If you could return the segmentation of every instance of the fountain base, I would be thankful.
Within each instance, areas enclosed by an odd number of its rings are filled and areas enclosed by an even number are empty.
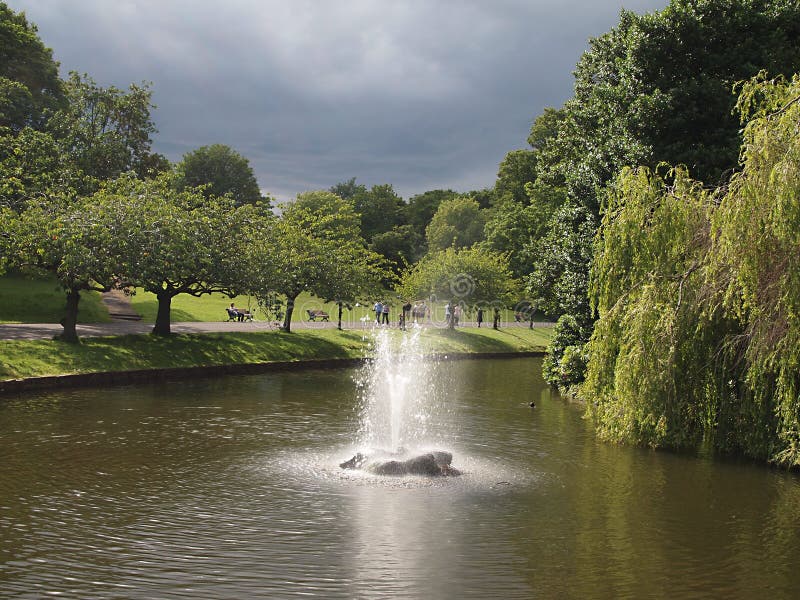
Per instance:
[[[360,469],[377,475],[398,476],[409,475],[434,476],[457,476],[461,474],[459,470],[451,466],[452,454],[445,451],[436,450],[411,456],[407,458],[396,453],[380,453],[373,455],[358,453],[348,460],[339,464],[342,469]]]

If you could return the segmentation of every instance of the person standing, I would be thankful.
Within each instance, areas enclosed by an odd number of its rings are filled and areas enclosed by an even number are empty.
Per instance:
[[[412,306],[410,302],[406,302],[402,307],[400,318],[400,326],[401,330],[406,330],[407,319],[410,314],[412,310]]]
[[[483,309],[478,307],[477,312],[477,318],[476,316],[477,323],[477,327],[480,328],[483,321]]]
[[[376,323],[379,324],[381,323],[381,319],[383,307],[382,303],[379,301],[377,301],[374,306],[374,310],[376,317]]]
[[[461,315],[461,308],[460,304],[456,304],[453,309],[453,312],[454,326],[459,326],[459,322]]]
[[[388,325],[389,325],[389,307],[388,303],[384,302],[382,306],[382,323]]]

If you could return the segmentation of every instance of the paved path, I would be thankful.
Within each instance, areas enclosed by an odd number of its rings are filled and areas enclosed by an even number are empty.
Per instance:
[[[183,322],[171,324],[171,332],[176,333],[207,333],[241,331],[261,331],[274,330],[278,327],[273,323],[260,321],[250,322]],[[146,334],[152,332],[153,324],[139,321],[116,321],[108,323],[88,324],[77,324],[78,337],[104,337],[131,334]],[[51,339],[63,331],[61,324],[0,324],[0,339],[16,339],[20,340]],[[292,329],[331,329],[337,327],[335,322],[326,323],[322,322],[318,323],[298,321],[292,323]],[[358,330],[367,330],[372,328],[373,324],[371,319],[367,322],[355,324],[342,323],[345,329]],[[501,323],[501,328],[529,327],[527,323]],[[468,328],[475,327],[474,323],[467,322],[462,325]],[[445,327],[443,323],[430,325],[434,327]],[[534,326],[550,325],[536,322]]]

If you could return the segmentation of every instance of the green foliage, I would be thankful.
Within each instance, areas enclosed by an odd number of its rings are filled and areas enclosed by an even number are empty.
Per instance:
[[[374,235],[369,248],[388,260],[394,273],[399,274],[405,268],[419,259],[424,249],[424,238],[420,238],[411,225],[399,225],[387,232]]]
[[[528,199],[525,189],[526,185],[536,180],[537,167],[536,152],[529,150],[514,150],[507,153],[500,165],[495,186],[495,192],[498,198],[504,199],[523,204],[527,203]]]
[[[367,188],[360,184],[356,184],[356,177],[354,177],[345,182],[341,182],[329,188],[329,191],[343,199],[348,200],[354,198],[356,194],[367,193]]]
[[[426,230],[426,237],[430,251],[437,251],[452,247],[457,248],[469,248],[483,239],[483,231],[486,220],[486,214],[475,200],[465,197],[460,197],[443,201],[434,215]]]
[[[361,235],[369,244],[375,235],[389,231],[397,225],[405,224],[405,205],[402,199],[394,191],[390,184],[374,185],[368,190],[362,186],[358,186],[352,198],[356,212],[361,216]]]
[[[589,223],[598,224],[605,188],[625,166],[687,165],[694,177],[718,184],[736,167],[740,141],[739,125],[732,112],[736,98],[730,91],[735,81],[749,78],[765,67],[772,73],[792,73],[800,69],[800,47],[794,42],[800,29],[800,6],[795,2],[766,2],[750,0],[672,0],[666,9],[640,16],[624,10],[616,27],[592,41],[575,68],[575,94],[560,111],[543,119],[532,138],[545,139],[537,155],[537,181],[555,189],[564,187],[568,204],[556,212],[550,224],[550,232],[536,250],[531,286],[545,311],[569,312],[585,322],[593,317],[585,300],[593,234],[586,230]]]
[[[66,106],[56,112],[48,119],[47,128],[59,145],[60,151],[75,168],[87,176],[79,192],[90,193],[96,190],[98,182],[112,179],[128,171],[134,171],[141,177],[155,176],[165,165],[165,161],[150,152],[151,136],[156,130],[150,114],[152,92],[146,83],[139,85],[131,84],[127,91],[111,86],[107,88],[100,87],[87,75],[82,76],[73,72],[64,84],[67,101]]]
[[[458,194],[451,190],[431,190],[414,196],[410,198],[405,208],[406,219],[408,223],[413,229],[415,234],[424,241],[425,237],[425,230],[443,201],[456,198]]]
[[[230,195],[236,205],[255,204],[264,200],[257,181],[248,160],[230,147],[221,143],[199,148],[186,154],[176,168],[179,175],[179,187],[203,187],[203,194],[207,197],[215,196],[219,197]]]
[[[85,177],[61,150],[55,139],[48,133],[25,127],[15,135],[9,134],[0,136],[0,206],[8,207],[17,212],[23,211],[30,201],[42,200],[53,196],[68,198],[74,196]]]
[[[595,251],[590,289],[592,300],[600,316],[589,344],[590,359],[586,382],[582,389],[601,436],[612,439],[659,446],[684,447],[697,445],[704,434],[701,416],[706,407],[704,393],[716,385],[714,369],[708,368],[712,363],[715,347],[698,343],[724,324],[702,313],[703,287],[703,261],[709,245],[709,209],[714,206],[708,193],[681,170],[672,173],[673,184],[668,188],[661,178],[645,169],[636,171],[624,170],[611,189]]]
[[[538,258],[527,281],[527,289],[533,299],[534,306],[548,316],[555,317],[562,314],[570,314],[580,321],[582,327],[589,328],[592,318],[588,297],[588,266],[592,256],[592,243],[597,227],[597,218],[587,209],[568,202],[556,210],[552,216],[546,233],[535,246],[533,251],[537,254]]]
[[[623,172],[611,188],[600,234],[597,238],[590,290],[599,315],[589,346],[588,374],[580,392],[601,435],[610,439],[668,447],[695,448],[704,442],[721,451],[736,452],[790,466],[800,466],[800,253],[800,141],[796,135],[800,116],[800,78],[768,80],[761,75],[743,85],[739,103],[745,120],[742,171],[734,176],[729,185],[714,192],[707,191],[680,169],[669,173],[670,184],[644,169]]]
[[[743,170],[731,180],[729,192],[713,218],[712,271],[722,308],[744,323],[746,346],[741,350],[747,366],[742,393],[746,414],[760,417],[758,423],[773,426],[765,432],[754,432],[745,440],[748,448],[786,465],[800,465],[800,303],[800,143],[797,136],[797,124],[800,120],[800,75],[787,82],[781,78],[770,81],[758,76],[743,86],[739,104],[743,111],[743,118],[750,118],[744,130]]]
[[[542,366],[544,379],[550,384],[565,389],[582,382],[584,378],[587,358],[583,348],[585,341],[589,335],[585,328],[581,327],[576,318],[566,313],[558,319],[553,331],[553,336]]]
[[[155,294],[159,300],[159,310],[154,332],[164,334],[169,333],[171,299],[179,294],[201,295],[216,292],[233,293],[236,288],[244,285],[246,275],[242,258],[248,224],[255,218],[252,206],[234,208],[232,200],[223,198],[206,198],[194,189],[177,192],[173,176],[166,174],[155,179],[141,180],[130,174],[106,184],[90,198],[94,213],[109,235],[108,260],[121,286],[140,287]]]
[[[267,304],[274,293],[283,294],[287,300],[283,329],[290,332],[296,298],[303,292],[310,292],[322,298],[342,303],[350,303],[377,288],[380,281],[388,276],[382,257],[367,249],[358,233],[358,219],[350,200],[344,200],[330,192],[315,192],[299,197],[297,202],[285,209],[280,219],[261,219],[249,233],[245,260],[250,274],[247,287],[259,300],[259,304]]]
[[[500,307],[509,305],[514,299],[518,291],[516,283],[511,274],[507,256],[476,248],[456,249],[451,247],[441,251],[430,253],[404,275],[398,289],[399,294],[405,298],[419,298],[446,299],[469,308],[480,306]]]
[[[3,1],[0,5],[0,128],[6,127],[16,132],[28,126],[39,128],[42,124],[47,110],[57,108],[62,100],[62,87],[58,75],[58,64],[52,59],[52,50],[44,46],[38,36],[36,26],[27,22],[24,13],[15,13]]]

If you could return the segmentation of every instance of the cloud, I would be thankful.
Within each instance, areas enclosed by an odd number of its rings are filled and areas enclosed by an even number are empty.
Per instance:
[[[196,147],[213,143],[227,143],[249,159],[263,189],[285,200],[304,190],[325,188],[354,176],[363,184],[391,183],[406,198],[430,189],[449,188],[464,191],[493,185],[498,165],[507,151],[524,146],[531,122],[547,106],[559,106],[572,94],[572,69],[591,36],[598,36],[617,23],[621,3],[609,0],[494,0],[396,0],[284,1],[136,0],[56,2],[49,0],[10,0],[11,8],[25,11],[65,70],[85,71],[103,85],[127,86],[130,82],[152,81],[158,130],[154,146],[174,161]],[[665,0],[635,0],[626,7],[639,12],[663,8]]]

